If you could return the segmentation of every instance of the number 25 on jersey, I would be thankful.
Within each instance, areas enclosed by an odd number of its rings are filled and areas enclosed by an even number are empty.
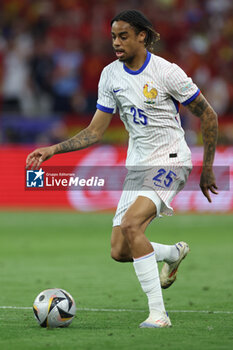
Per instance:
[[[131,107],[130,111],[133,116],[133,122],[136,124],[147,125],[148,123],[148,117],[143,113],[145,113],[142,109],[134,108],[136,107]]]

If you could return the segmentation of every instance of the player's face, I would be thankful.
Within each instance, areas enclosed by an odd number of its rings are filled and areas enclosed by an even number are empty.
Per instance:
[[[140,32],[137,36],[133,27],[129,23],[122,21],[115,21],[112,25],[112,44],[117,57],[121,61],[125,62],[129,62],[133,60],[138,53],[145,50],[144,42],[146,34],[144,31]]]

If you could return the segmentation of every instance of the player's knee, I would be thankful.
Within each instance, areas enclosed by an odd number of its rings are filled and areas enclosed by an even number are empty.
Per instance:
[[[119,250],[114,247],[112,247],[111,250],[111,258],[116,261],[121,262],[121,256]]]
[[[125,262],[133,260],[127,255],[123,253],[118,249],[116,247],[112,247],[111,250],[111,255],[112,259],[118,262]]]
[[[120,226],[122,231],[123,235],[128,239],[132,236],[136,235],[138,231],[139,227],[139,226],[136,219],[131,216],[129,217],[126,216],[124,217],[123,218]]]

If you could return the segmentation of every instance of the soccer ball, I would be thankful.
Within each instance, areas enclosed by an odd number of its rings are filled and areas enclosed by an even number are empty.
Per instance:
[[[69,326],[73,319],[75,315],[76,311],[76,306],[73,297],[69,293],[64,290],[55,288],[56,289],[48,289],[41,292],[36,298],[33,304],[34,315],[36,319],[41,327],[53,328],[58,327],[65,327]]]

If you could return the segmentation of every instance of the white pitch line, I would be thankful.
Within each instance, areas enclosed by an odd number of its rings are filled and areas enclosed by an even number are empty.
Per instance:
[[[24,307],[10,306],[0,306],[0,309],[14,309],[23,310],[30,309],[31,311],[32,307]]]
[[[148,310],[128,309],[115,309],[95,308],[77,308],[78,311],[97,312],[145,312]],[[220,311],[214,310],[216,311],[208,310],[168,310],[169,313],[195,313],[214,314],[233,314],[233,311]],[[8,306],[0,306],[0,309],[8,309],[27,310],[32,310],[32,307],[9,306]]]

